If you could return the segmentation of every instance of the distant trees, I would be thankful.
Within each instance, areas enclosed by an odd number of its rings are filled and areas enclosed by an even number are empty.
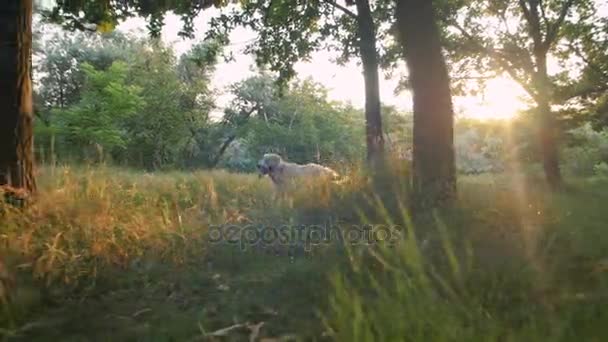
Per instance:
[[[563,30],[564,42],[557,50],[560,59],[578,60],[577,67],[581,69],[580,77],[569,77],[568,71],[564,71],[564,75],[559,75],[559,80],[556,91],[556,99],[559,103],[563,103],[564,107],[561,114],[575,124],[590,119],[594,129],[608,128],[608,16],[600,16],[596,8],[589,7],[585,16],[581,16],[581,20],[573,21],[565,21]]]
[[[608,129],[605,128],[599,131],[594,130],[590,122],[568,132],[569,144],[563,151],[564,157],[564,171],[571,175],[578,176],[599,176],[608,177],[608,144]]]
[[[308,59],[313,52],[323,49],[330,49],[342,53],[338,61],[345,62],[355,57],[360,61],[364,77],[365,105],[367,160],[372,165],[378,166],[384,156],[384,142],[379,83],[379,70],[381,66],[381,58],[378,40],[386,36],[386,27],[379,25],[386,20],[390,20],[392,1],[347,0],[343,5],[339,1],[325,0],[304,1],[300,0],[288,1],[255,0],[241,2],[241,8],[229,16],[224,16],[214,21],[216,30],[222,32],[235,26],[245,26],[257,32],[260,38],[248,45],[248,51],[254,54],[259,65],[269,66],[270,70],[278,72],[280,82],[288,80],[295,75],[294,65],[299,61]]]
[[[364,121],[361,111],[328,101],[326,89],[311,81],[293,81],[280,90],[275,78],[265,72],[232,85],[233,101],[224,110],[223,117],[210,115],[215,108],[215,95],[210,86],[211,79],[223,42],[209,41],[195,45],[177,59],[172,49],[155,40],[140,39],[114,32],[101,35],[86,33],[52,35],[36,52],[40,77],[36,99],[38,104],[36,114],[39,119],[36,128],[40,156],[49,161],[51,152],[61,160],[96,161],[100,152],[112,162],[150,170],[169,168],[213,167],[218,166],[241,170],[254,170],[255,162],[260,155],[269,151],[280,152],[293,161],[306,162],[313,161],[354,163],[363,157],[365,148]],[[393,131],[400,125],[396,125],[386,128]]]
[[[234,100],[225,114],[222,124],[224,128],[224,141],[234,142],[228,151],[217,151],[223,154],[218,164],[244,170],[254,170],[256,160],[264,153],[273,152],[279,153],[291,161],[303,163],[307,162],[342,163],[353,164],[365,156],[364,121],[360,111],[331,102],[327,98],[327,90],[310,80],[299,81],[290,83],[280,96],[275,79],[264,73],[237,83],[233,88]]]
[[[35,190],[33,142],[33,108],[31,75],[33,0],[8,0],[0,3],[0,68],[0,111],[2,115],[0,119],[0,168],[0,185],[7,185],[31,192]],[[150,18],[149,29],[152,35],[158,35],[166,12],[172,10],[177,14],[181,14],[184,21],[183,35],[192,35],[192,19],[203,9],[213,5],[220,6],[224,5],[223,1],[207,0],[199,1],[141,2],[133,0],[116,2],[84,0],[82,1],[57,1],[54,8],[46,13],[46,18],[74,29],[91,30],[90,22],[94,24],[92,30],[108,31],[112,29],[119,19],[138,14]]]
[[[196,134],[198,130],[208,125],[210,114],[214,107],[214,96],[211,91],[210,79],[215,63],[215,43],[209,43],[214,46],[196,45],[182,57],[178,64],[172,49],[157,42],[136,50],[131,63],[130,74],[131,82],[141,87],[145,105],[127,124],[131,139],[123,157],[129,164],[152,170],[167,167],[185,166],[183,162],[201,153],[197,148]]]
[[[214,96],[210,87],[210,80],[221,43],[209,42],[196,45],[177,60],[172,49],[156,41],[135,38],[113,33],[98,37],[82,33],[79,39],[52,38],[38,53],[41,75],[37,100],[37,115],[40,119],[36,127],[40,147],[66,158],[71,157],[80,159],[84,157],[80,150],[91,144],[103,148],[104,152],[116,162],[152,170],[166,167],[193,166],[198,164],[194,160],[201,155],[197,141],[199,130],[209,125],[209,115],[214,106]],[[106,49],[114,44],[120,49]],[[63,51],[64,56],[58,56],[57,50]]]
[[[55,111],[53,121],[66,143],[77,147],[79,152],[90,158],[98,157],[93,153],[113,152],[113,150],[126,148],[127,143],[130,138],[123,124],[145,104],[143,99],[140,95],[141,88],[126,84],[127,72],[127,66],[122,62],[116,61],[105,71],[99,71],[89,64],[83,64],[82,69],[85,74],[85,81],[81,98],[75,103],[68,107],[58,107]]]
[[[118,60],[126,61],[133,48],[133,40],[119,32],[113,32],[101,34],[86,32],[60,30],[56,25],[41,24],[39,28],[40,32],[33,38],[38,41],[33,51],[36,61],[34,68],[35,78],[38,82],[35,97],[36,112],[37,118],[45,122],[49,119],[49,108],[62,108],[72,104],[78,100],[83,86],[85,76],[84,72],[80,67],[82,63],[86,62],[98,70],[105,70],[113,63]],[[42,39],[42,35],[45,30],[53,33],[46,33],[46,40]]]
[[[455,124],[454,141],[456,160],[456,168],[458,173],[467,174],[496,173],[505,170],[510,154],[519,147],[515,144],[509,144],[510,141],[506,138],[509,124],[505,123],[496,124],[463,120]]]

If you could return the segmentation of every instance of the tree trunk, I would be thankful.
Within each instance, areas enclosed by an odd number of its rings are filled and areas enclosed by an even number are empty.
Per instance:
[[[237,132],[231,134],[227,139],[221,146],[213,160],[211,162],[210,167],[215,168],[223,156],[226,150],[229,146],[237,137]],[[245,112],[242,112],[240,117],[236,124],[237,126],[233,128],[236,132],[238,129],[238,122],[245,124],[253,112],[258,111],[259,109],[258,105],[252,106],[252,108]],[[224,126],[228,124],[228,121],[224,121]]]
[[[29,194],[35,190],[36,186],[33,169],[33,112],[30,55],[32,44],[32,0],[3,0],[0,6],[0,185],[26,190]]]
[[[442,54],[439,31],[435,21],[435,15],[431,0],[397,0],[397,15],[398,36],[403,47],[413,94],[414,125],[413,132],[413,187],[416,198],[416,206],[426,208],[438,206],[454,198],[456,193],[456,181],[453,139],[453,127],[454,119],[449,78],[444,58]]]
[[[550,187],[557,190],[562,185],[562,179],[559,164],[559,155],[557,143],[558,129],[556,119],[551,110],[550,103],[551,94],[550,93],[550,85],[547,70],[547,59],[546,52],[539,51],[534,54],[536,55],[537,71],[536,80],[538,92],[537,103],[537,114],[539,118],[538,136],[539,150],[543,163],[543,167],[546,179]]]
[[[227,149],[230,145],[236,138],[236,134],[231,134],[225,141],[221,146],[213,160],[211,162],[210,166],[211,168],[215,168],[221,159]]]
[[[362,61],[365,87],[365,106],[366,128],[367,158],[369,165],[373,167],[377,167],[381,165],[384,157],[384,141],[382,125],[380,95],[379,91],[378,56],[376,48],[376,31],[368,0],[356,0],[358,33],[360,42],[359,49]]]

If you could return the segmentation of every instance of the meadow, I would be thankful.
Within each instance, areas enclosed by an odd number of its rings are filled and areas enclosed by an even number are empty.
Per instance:
[[[322,1],[50,1],[24,0],[0,2],[0,89],[0,154],[0,341],[604,341],[608,335],[608,210],[608,8],[599,0],[538,1],[370,0]],[[261,156],[272,152],[295,164],[316,163],[332,167],[346,177],[339,181],[306,180],[284,196],[278,196],[269,179],[256,176]],[[288,177],[289,167],[267,164],[267,170]]]
[[[372,182],[362,173],[353,172],[344,184],[318,184],[301,189],[285,200],[273,197],[270,182],[254,175],[214,171],[146,173],[104,166],[60,166],[39,168],[39,193],[34,204],[22,210],[5,203],[1,211],[0,243],[2,247],[0,335],[5,340],[49,341],[122,340],[168,341],[211,340],[276,341],[305,340],[378,341],[503,341],[572,340],[599,341],[608,334],[607,292],[608,270],[605,202],[608,198],[608,180],[604,178],[572,179],[562,192],[549,193],[534,175],[480,175],[459,177],[459,199],[451,208],[422,215],[410,215],[406,182],[407,168],[394,166],[383,182]],[[299,238],[260,240],[243,235],[243,227],[304,227]],[[333,239],[320,243],[311,231],[316,227],[332,227],[346,238],[351,230],[366,226],[377,240]],[[228,238],[211,237],[211,230],[231,224],[242,229]]]

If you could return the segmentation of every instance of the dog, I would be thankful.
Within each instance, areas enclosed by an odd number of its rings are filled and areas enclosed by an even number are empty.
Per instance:
[[[270,153],[264,154],[263,158],[257,163],[260,178],[266,175],[268,175],[272,181],[279,190],[284,190],[287,185],[297,179],[304,178],[315,178],[335,180],[339,179],[339,174],[330,168],[318,164],[312,163],[302,165],[285,161],[277,154]]]

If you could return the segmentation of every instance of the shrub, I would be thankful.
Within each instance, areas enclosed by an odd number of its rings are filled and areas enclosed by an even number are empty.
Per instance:
[[[604,162],[600,162],[593,167],[594,174],[597,176],[604,177],[608,177],[608,163]]]

